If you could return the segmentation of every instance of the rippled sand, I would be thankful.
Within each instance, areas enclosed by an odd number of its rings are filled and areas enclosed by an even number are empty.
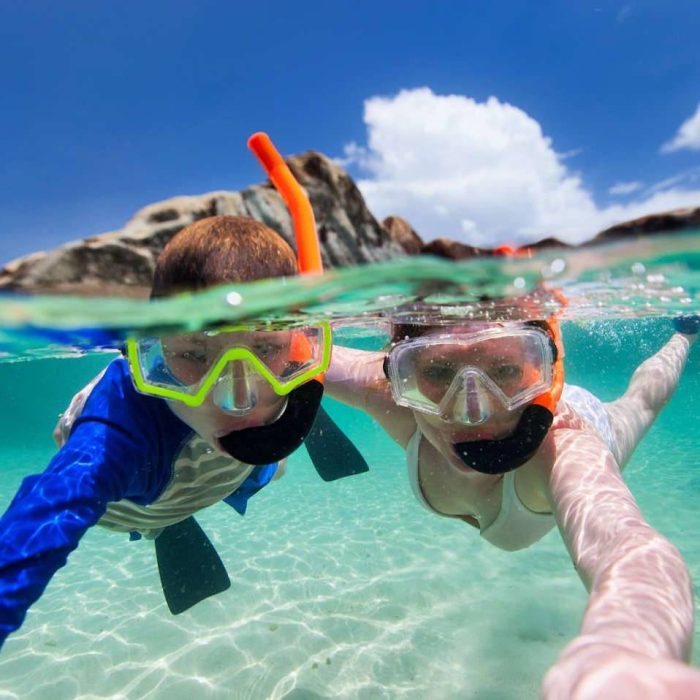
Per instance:
[[[180,700],[231,698],[474,698],[488,700],[535,698],[542,675],[577,629],[586,598],[556,531],[530,550],[516,554],[496,551],[466,525],[430,515],[417,504],[409,492],[400,451],[384,443],[370,455],[377,466],[368,474],[327,485],[315,476],[304,452],[294,457],[286,476],[255,496],[244,519],[223,503],[201,514],[199,520],[216,545],[234,582],[228,591],[175,618],[168,612],[160,588],[152,543],[94,529],[32,609],[22,630],[10,637],[0,655],[0,699],[137,698]],[[688,459],[689,445],[677,442],[660,427],[632,467],[628,477],[654,524],[675,542],[689,560],[696,580],[700,579],[700,553],[687,524],[697,521],[700,467],[693,480],[686,470],[669,471],[662,495],[654,487],[660,461]]]

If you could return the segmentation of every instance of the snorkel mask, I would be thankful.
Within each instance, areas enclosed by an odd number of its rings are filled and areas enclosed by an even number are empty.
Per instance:
[[[516,427],[510,435],[500,440],[486,440],[466,441],[454,444],[454,450],[465,465],[485,474],[504,474],[526,463],[538,450],[552,424],[556,407],[563,391],[564,377],[563,358],[564,354],[559,323],[553,319],[546,322],[547,332],[550,338],[552,351],[551,382],[549,387],[534,397],[524,409]]]
[[[270,386],[276,395],[285,399],[275,420],[269,424],[237,430],[219,438],[220,445],[235,459],[253,465],[269,464],[288,456],[302,444],[312,427],[322,398],[324,374],[330,363],[332,336],[328,322],[313,326],[285,328],[233,326],[183,337],[131,339],[127,341],[127,356],[135,388],[142,393],[181,402],[189,406],[200,406],[211,391],[214,404],[230,415],[245,416],[256,408],[261,381]],[[249,139],[248,145],[257,157],[290,211],[296,240],[299,274],[322,273],[322,263],[313,213],[309,200],[267,135],[259,131]]]
[[[486,474],[503,474],[526,463],[538,449],[551,425],[564,384],[563,349],[559,325],[555,317],[546,321],[474,324],[474,330],[452,334],[431,334],[400,341],[393,346],[385,361],[385,369],[396,403],[420,412],[438,416],[448,422],[472,426],[484,425],[496,412],[523,410],[515,429],[506,438],[465,441],[453,445],[455,452],[466,466]]]

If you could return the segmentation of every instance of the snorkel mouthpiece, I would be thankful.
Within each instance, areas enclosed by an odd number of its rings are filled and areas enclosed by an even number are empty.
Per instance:
[[[553,415],[548,409],[533,403],[525,409],[513,433],[508,437],[497,440],[479,440],[457,443],[453,445],[455,452],[466,466],[481,473],[493,475],[504,474],[521,466],[531,459],[539,448],[553,422]]]
[[[268,425],[233,431],[219,439],[221,446],[234,458],[244,463],[258,466],[273,463],[288,456],[301,446],[311,429],[318,411],[323,393],[323,386],[318,380],[311,380],[290,392],[284,411],[276,421]]]

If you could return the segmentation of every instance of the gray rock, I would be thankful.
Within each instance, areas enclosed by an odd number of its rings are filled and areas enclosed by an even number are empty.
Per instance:
[[[455,260],[461,260],[474,258],[492,254],[492,250],[467,245],[447,238],[437,238],[423,246],[421,253]]]
[[[240,192],[218,191],[196,196],[180,196],[146,206],[135,214],[122,229],[66,244],[50,252],[38,252],[8,263],[0,272],[0,288],[35,293],[65,293],[98,295],[147,296],[156,260],[165,244],[183,227],[201,218],[217,215],[244,215],[260,220],[277,231],[296,249],[290,215],[280,196],[269,182],[250,187]],[[399,217],[388,217],[381,225],[370,212],[358,188],[346,172],[331,160],[318,152],[310,151],[287,161],[293,173],[307,192],[316,218],[324,265],[329,268],[385,260],[407,255],[428,254],[454,259],[493,255],[496,251],[469,246],[447,238],[441,238],[425,243],[409,223]],[[700,227],[700,207],[663,212],[613,226],[599,234],[583,246],[621,238]],[[569,247],[553,237],[526,247],[531,249]]]
[[[425,244],[420,236],[405,219],[398,216],[391,216],[384,219],[382,225],[391,239],[400,246],[409,255],[413,255],[420,254],[423,250]]]
[[[250,187],[241,193],[243,203],[246,211],[245,215],[260,221],[276,231],[296,250],[293,229],[290,215],[281,197],[271,185]]]
[[[241,192],[218,191],[196,196],[180,196],[146,206],[135,214],[122,229],[66,244],[48,253],[36,253],[8,263],[0,272],[0,288],[36,293],[68,293],[137,296],[147,296],[157,256],[166,243],[183,227],[201,218],[217,215],[244,215],[258,219],[277,231],[295,248],[292,222],[284,202],[270,183],[250,187]],[[358,189],[348,175],[331,160],[319,153],[310,152],[288,159],[290,167],[308,193],[317,222],[324,264],[330,267],[383,260],[405,255],[405,251],[370,213]]]
[[[697,228],[700,228],[700,207],[689,207],[652,214],[618,224],[608,228],[596,235],[589,243],[596,244],[633,236],[643,236]]]

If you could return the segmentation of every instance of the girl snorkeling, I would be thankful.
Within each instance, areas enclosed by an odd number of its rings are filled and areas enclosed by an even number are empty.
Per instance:
[[[562,340],[556,318],[446,323],[424,315],[394,323],[392,342],[386,354],[336,347],[325,388],[333,397],[369,413],[406,452],[409,480],[418,502],[435,514],[459,520],[478,529],[482,537],[501,549],[515,550],[530,546],[557,525],[581,579],[590,593],[580,635],[568,645],[545,679],[542,691],[547,698],[594,697],[683,697],[676,692],[700,692],[700,674],[681,663],[689,658],[693,621],[693,600],[688,569],[675,547],[647,524],[623,479],[622,470],[633,451],[675,389],[698,330],[697,318],[677,320],[678,331],[660,351],[637,367],[624,395],[606,405],[584,389],[564,384]],[[648,676],[640,674],[648,661]]]

